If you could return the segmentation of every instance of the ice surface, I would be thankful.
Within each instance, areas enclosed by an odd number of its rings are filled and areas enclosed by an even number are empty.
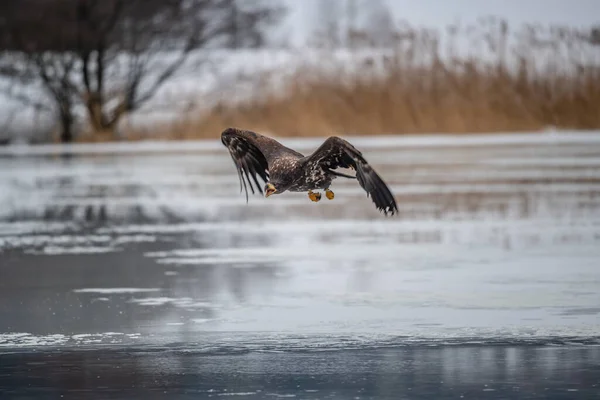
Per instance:
[[[72,292],[79,293],[84,293],[105,294],[129,294],[140,293],[157,292],[161,290],[158,288],[84,288],[80,289],[76,289]]]
[[[132,343],[140,336],[136,334],[127,334],[115,332],[106,332],[104,333],[98,333],[67,335],[62,334],[46,335],[35,335],[28,333],[10,333],[6,334],[0,333],[0,348],[29,347],[39,347],[50,346],[52,347],[64,345],[77,345],[82,346],[98,344],[115,344]]]
[[[304,193],[287,193],[267,199],[257,194],[246,203],[230,158],[218,140],[186,143],[148,143],[28,147],[6,147],[0,157],[0,315],[5,327],[0,342],[4,346],[61,346],[129,343],[134,342],[160,346],[181,346],[209,353],[229,349],[233,351],[309,351],[387,346],[500,343],[598,344],[600,276],[597,264],[600,257],[600,142],[598,133],[563,132],[498,135],[350,138],[391,187],[399,204],[399,216],[384,218],[355,181],[337,179],[332,186],[336,200],[311,203]],[[283,139],[285,143],[307,152],[317,147],[322,139]],[[100,332],[123,332],[109,338]]]

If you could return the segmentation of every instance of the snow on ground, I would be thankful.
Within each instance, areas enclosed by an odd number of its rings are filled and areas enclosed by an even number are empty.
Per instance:
[[[547,144],[552,145],[570,144],[591,145],[600,144],[600,136],[597,131],[553,131],[536,132],[454,135],[450,134],[363,136],[346,136],[353,144],[364,149],[379,149],[391,146],[396,147],[436,147],[441,146],[455,148],[460,148],[466,146]],[[208,153],[224,149],[220,141],[220,132],[214,132],[214,139],[182,141],[157,141],[86,143],[62,144],[43,144],[32,147],[22,143],[9,146],[0,147],[0,155],[102,154],[139,153],[199,152]],[[317,148],[325,138],[320,137],[310,138],[300,138],[278,137],[276,133],[266,132],[280,141],[287,146],[303,150]]]

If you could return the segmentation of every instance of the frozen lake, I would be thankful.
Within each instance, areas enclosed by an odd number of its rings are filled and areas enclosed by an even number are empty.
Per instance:
[[[355,181],[337,179],[332,187],[337,198],[313,203],[303,194],[284,194],[266,199],[256,195],[246,205],[231,158],[219,142],[22,147],[0,147],[0,395],[57,394],[80,390],[116,398],[110,387],[134,390],[123,398],[160,396],[165,391],[197,398],[236,394],[259,399],[267,394],[305,398],[361,398],[436,397],[506,398],[517,392],[533,398],[564,398],[600,391],[600,135],[596,133],[544,133],[502,136],[349,138],[389,184],[397,199],[400,215],[389,218],[380,215]],[[320,140],[281,140],[307,154],[318,146]]]

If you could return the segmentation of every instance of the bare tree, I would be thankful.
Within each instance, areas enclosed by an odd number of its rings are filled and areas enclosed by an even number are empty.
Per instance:
[[[314,30],[312,39],[318,47],[333,48],[341,47],[340,46],[342,42],[341,18],[343,14],[342,7],[343,3],[338,0],[320,0],[317,6]]]
[[[386,3],[382,0],[371,0],[362,4],[365,19],[363,25],[363,33],[368,39],[371,45],[378,47],[387,47],[393,45],[396,28],[391,11]]]
[[[67,142],[73,140],[74,109],[82,105],[88,125],[93,131],[114,133],[123,116],[138,109],[154,97],[158,90],[182,68],[193,51],[218,47],[233,47],[257,46],[262,45],[266,27],[275,23],[283,14],[283,10],[262,2],[242,6],[242,0],[4,0],[0,8],[0,73],[22,83],[39,85],[52,101],[62,126],[61,140]],[[18,99],[35,103],[31,96],[22,96]]]
[[[277,23],[282,15],[283,8],[279,7],[275,0],[255,0],[251,1],[243,0],[225,0],[223,6],[226,10],[225,17],[226,29],[229,33],[227,47],[232,49],[247,48],[254,48],[263,47],[266,43],[265,33],[270,26]]]
[[[356,25],[358,6],[357,0],[346,0],[346,19],[345,40],[346,46],[350,48],[355,48],[355,42],[354,37],[357,29]]]
[[[384,0],[320,0],[317,6],[314,31],[313,32],[313,43],[320,47],[333,48],[343,47],[352,48],[369,46],[384,47],[391,46],[394,42],[397,28],[394,23],[393,14]]]

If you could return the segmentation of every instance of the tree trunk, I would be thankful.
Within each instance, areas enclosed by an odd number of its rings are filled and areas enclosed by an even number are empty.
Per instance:
[[[94,131],[100,131],[105,130],[107,125],[105,116],[103,114],[101,97],[94,93],[90,93],[92,94],[88,94],[87,107],[88,115],[91,126]]]
[[[60,115],[61,130],[60,137],[60,141],[63,143],[70,143],[74,140],[73,129],[73,117],[69,111],[67,112],[61,112]]]
[[[60,134],[60,139],[61,143],[71,143],[73,140],[73,121],[71,117],[66,115],[61,115],[60,118],[61,129]]]
[[[94,140],[102,141],[115,139],[116,132],[116,128],[121,118],[127,111],[126,104],[121,102],[111,114],[112,115],[107,115],[103,110],[103,104],[100,96],[92,94],[90,95],[86,105],[88,117]]]

